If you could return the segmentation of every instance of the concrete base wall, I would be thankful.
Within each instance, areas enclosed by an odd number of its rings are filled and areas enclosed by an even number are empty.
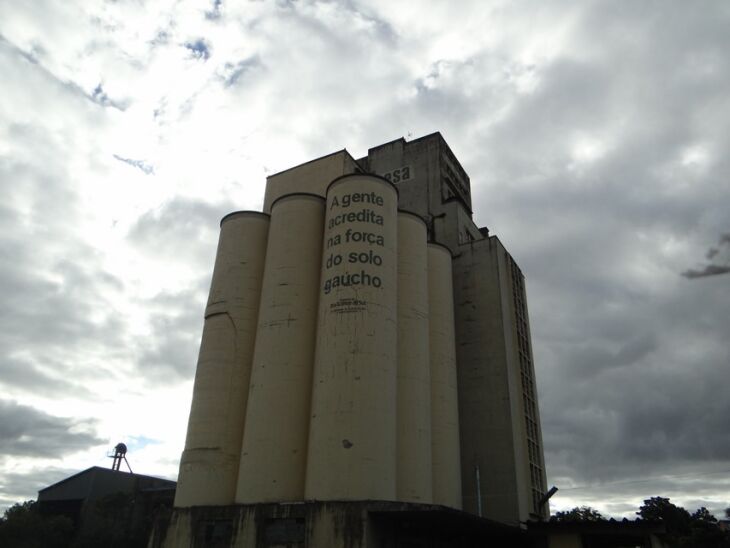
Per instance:
[[[374,501],[354,501],[350,502],[311,502],[182,508],[176,508],[170,515],[158,518],[147,548],[291,548],[300,547],[323,548],[395,548],[400,547],[463,548],[475,546],[534,546],[523,530],[480,519],[467,513],[436,505]]]

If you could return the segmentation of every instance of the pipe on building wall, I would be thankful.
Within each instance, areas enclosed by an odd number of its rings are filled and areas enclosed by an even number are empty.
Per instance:
[[[432,502],[431,417],[431,390],[429,356],[429,346],[427,244],[427,228],[423,218],[401,210],[398,214],[398,284],[397,305],[398,309],[397,348],[398,357],[397,396],[397,499],[401,501],[428,503]]]
[[[429,331],[431,376],[431,416],[432,438],[433,480],[433,503],[461,509],[461,472],[455,337],[453,289],[451,254],[447,248],[431,242],[428,246]]]
[[[394,500],[396,495],[397,273],[397,191],[391,183],[377,176],[357,174],[339,177],[328,187],[321,276],[317,342],[315,358],[305,493],[306,499],[329,500]]]
[[[234,500],[250,373],[258,316],[259,302],[269,225],[269,216],[258,212],[235,212],[223,218],[201,341],[185,447],[182,455],[175,499],[175,507],[232,504]]]
[[[236,500],[238,504],[303,500],[311,390],[318,307],[325,202],[324,198],[309,194],[289,194],[278,199],[272,204],[269,234],[243,441],[241,452]]]

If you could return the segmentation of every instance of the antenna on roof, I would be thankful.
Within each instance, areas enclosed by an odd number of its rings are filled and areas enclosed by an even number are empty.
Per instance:
[[[108,453],[107,456],[113,459],[112,470],[119,471],[122,459],[126,464],[130,473],[133,473],[130,465],[127,459],[126,460],[127,446],[123,443],[118,443],[114,448],[113,453]]]

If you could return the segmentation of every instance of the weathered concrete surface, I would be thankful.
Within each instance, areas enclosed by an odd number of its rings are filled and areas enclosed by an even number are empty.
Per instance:
[[[221,505],[232,504],[234,500],[256,328],[270,217],[261,213],[245,211],[229,214],[222,220],[219,243],[207,307],[197,367],[185,446],[181,461],[175,501],[175,506]]]
[[[396,496],[398,501],[433,503],[431,408],[431,375],[429,357],[429,312],[427,230],[425,223],[421,218],[407,212],[398,212],[398,305],[397,336],[398,360],[397,383],[397,463]]]
[[[431,548],[463,548],[479,546],[520,548],[533,545],[524,531],[473,516],[467,513],[435,505],[379,501],[311,502],[213,507],[178,508],[170,515],[159,517],[147,548],[259,548],[282,547],[343,548],[389,548],[421,546]]]
[[[538,511],[534,502],[538,492],[545,493],[545,478],[532,366],[529,332],[518,335],[516,303],[524,298],[524,289],[516,277],[521,276],[509,255],[495,236],[460,246],[454,261],[454,282],[462,470],[464,509],[488,518],[514,525],[547,515],[547,508]],[[537,434],[526,432],[526,420],[528,411],[537,423]],[[533,481],[530,467],[536,464],[540,467]],[[530,397],[535,401],[534,409],[525,409]],[[535,444],[531,455],[529,445],[531,438]],[[477,467],[479,471],[479,482],[477,486]]]
[[[433,499],[435,503],[459,509],[462,507],[457,376],[454,325],[454,310],[452,280],[452,260],[450,251],[446,247],[435,244],[428,244],[429,325],[429,357],[431,373],[431,412],[433,479]]]
[[[378,177],[357,174],[345,176],[334,181],[328,188],[317,336],[313,379],[305,494],[305,498],[316,500],[396,500],[397,284],[397,192],[391,183]]]
[[[268,176],[265,192],[263,211],[269,214],[273,202],[285,195],[295,193],[311,193],[325,198],[327,188],[331,181],[342,175],[358,172],[360,168],[346,150],[336,152],[277,173]]]
[[[295,194],[280,198],[273,206],[272,210],[248,400],[235,502],[239,504],[303,500],[304,486],[312,377],[317,318],[325,200],[309,194]]]

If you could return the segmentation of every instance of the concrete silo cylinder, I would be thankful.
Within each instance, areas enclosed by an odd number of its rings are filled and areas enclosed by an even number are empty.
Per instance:
[[[403,501],[427,503],[432,502],[431,413],[431,385],[430,381],[427,256],[427,226],[421,218],[413,214],[401,211],[398,215],[398,238],[397,351],[398,360],[397,385],[397,499]]]
[[[315,359],[305,495],[307,499],[330,500],[395,499],[396,453],[396,429],[397,301],[396,257],[397,243],[397,192],[391,183],[377,176],[356,174],[339,177],[328,187],[326,208],[317,341]]]
[[[460,454],[455,337],[451,254],[448,249],[437,244],[428,244],[429,325],[431,380],[431,412],[433,475],[433,503],[460,509],[462,504],[461,493]]]
[[[308,194],[290,194],[277,199],[272,207],[258,325],[251,377],[236,496],[236,503],[248,503],[303,500],[313,363],[316,335],[325,204],[324,198]]]
[[[225,505],[232,504],[234,499],[249,380],[256,328],[269,222],[268,215],[256,212],[236,212],[225,217],[221,222],[221,230],[209,297],[206,309],[185,447],[182,456],[174,506]]]

